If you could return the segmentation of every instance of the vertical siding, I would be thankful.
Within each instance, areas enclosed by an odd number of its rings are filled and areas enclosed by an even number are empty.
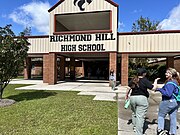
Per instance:
[[[50,13],[50,34],[52,35],[54,31],[54,15],[57,14],[73,13],[88,12],[98,11],[111,10],[112,12],[112,21],[113,21],[112,23],[114,27],[113,28],[113,32],[114,30],[117,34],[117,7],[115,7],[106,1],[104,0],[93,0],[90,4],[85,6],[85,11],[80,11],[78,6],[74,6],[73,1],[69,0],[66,0],[63,2],[57,7],[52,11]]]
[[[180,33],[171,33],[169,34],[153,34],[135,35],[119,35],[119,42],[118,44],[119,48],[118,52],[170,52],[175,52],[179,51],[180,53]]]
[[[120,35],[118,36],[119,40],[118,45],[118,52],[180,52],[180,33],[175,33],[177,34],[170,33],[172,34],[158,34],[138,35]],[[60,50],[60,45],[65,43],[58,42],[60,43],[49,43],[49,38],[47,37],[45,38],[29,38],[28,40],[30,43],[29,49],[28,53],[48,53],[50,50],[54,52],[59,52]],[[105,44],[106,50],[107,51],[109,51],[115,49],[117,45],[116,44],[115,42],[113,45],[111,41],[104,41],[101,43]],[[85,42],[66,42],[66,44],[85,44]],[[100,42],[96,41],[91,42],[97,44]]]
[[[48,53],[49,51],[49,38],[29,38],[28,40],[30,44],[29,47],[28,53]]]
[[[114,35],[116,39],[116,40],[107,41],[103,41],[104,46],[105,44],[106,51],[117,51],[117,15],[118,15],[117,11],[117,7],[114,6],[108,2],[104,0],[93,0],[89,5],[85,5],[85,11],[80,11],[79,7],[74,5],[72,0],[66,0],[63,2],[53,10],[50,13],[50,35],[53,35],[54,29],[54,15],[57,14],[74,13],[86,12],[101,11],[109,10],[112,11],[112,32]],[[71,42],[65,43],[50,43],[50,51],[55,52],[60,52],[60,48],[61,44],[72,44]],[[92,41],[91,44],[96,43],[96,44],[100,42],[94,41]],[[84,44],[80,42],[77,42],[79,43],[74,42],[72,43],[77,44]]]

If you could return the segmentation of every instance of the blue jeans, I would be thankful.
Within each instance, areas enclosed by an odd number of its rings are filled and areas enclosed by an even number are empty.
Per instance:
[[[178,104],[176,100],[177,99],[173,99],[171,100],[167,100],[161,101],[160,106],[159,104],[158,120],[158,129],[160,129],[164,130],[165,118],[168,113],[170,117],[170,132],[168,133],[172,134],[176,134],[177,124],[176,126],[177,122],[177,116]]]
[[[136,96],[131,96],[130,98],[130,102],[132,113],[132,123],[134,126],[135,128],[136,126],[136,135],[143,135],[143,129],[145,116],[147,112],[149,104],[148,101],[147,97],[146,97],[142,95],[138,95]]]

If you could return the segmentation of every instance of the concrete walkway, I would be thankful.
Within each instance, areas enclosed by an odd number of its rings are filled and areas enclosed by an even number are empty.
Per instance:
[[[42,80],[28,80],[16,79],[12,81],[11,80],[10,84],[35,84],[33,85],[17,88],[15,89],[18,90],[54,90],[71,91],[79,91],[78,95],[93,95],[95,96],[93,100],[97,100],[112,101],[116,101],[116,93],[110,89],[112,88],[109,87],[109,81],[99,80],[78,80],[73,82],[63,81],[58,82],[58,84],[54,85],[48,85],[47,83],[43,83]],[[118,87],[117,88],[118,90]]]
[[[112,91],[110,87],[109,86],[109,82],[107,81],[93,80],[80,80],[72,82],[68,82],[62,81],[55,85],[49,85],[44,83],[40,80],[23,80],[18,79],[11,81],[10,84],[35,84],[33,85],[17,88],[17,90],[52,90],[73,91],[79,91],[78,95],[93,95],[95,96],[93,100],[113,101],[117,102],[118,112],[118,129],[117,134],[120,135],[136,135],[133,131],[132,125],[131,122],[131,110],[129,109],[124,109],[124,99],[126,91],[126,87],[118,86],[117,86],[115,91]],[[148,114],[147,112],[146,119],[144,128],[145,134],[146,135],[156,135],[157,123],[157,118],[158,108],[161,98],[161,94],[157,92],[156,93],[152,92],[150,92],[149,105]],[[177,115],[178,121],[178,127],[180,127],[179,122],[180,124],[180,112],[178,112],[178,117]],[[169,129],[169,121],[167,116],[166,123],[166,129]],[[177,135],[179,135],[180,134],[180,130],[178,128],[177,133]]]

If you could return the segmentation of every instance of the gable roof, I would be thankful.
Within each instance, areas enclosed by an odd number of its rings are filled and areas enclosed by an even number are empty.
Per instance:
[[[59,0],[59,2],[58,2],[47,11],[50,12],[53,10],[63,2],[66,0]],[[113,5],[113,6],[118,7],[118,4],[117,4],[111,0],[104,0],[106,1]]]

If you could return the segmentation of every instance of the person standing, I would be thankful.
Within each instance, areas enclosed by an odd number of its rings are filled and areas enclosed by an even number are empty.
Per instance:
[[[132,119],[133,129],[136,134],[137,135],[143,135],[143,128],[144,124],[145,116],[147,112],[149,104],[148,101],[149,93],[147,89],[156,89],[157,87],[157,82],[160,78],[155,79],[154,84],[153,84],[146,78],[147,70],[145,68],[141,68],[137,70],[137,76],[131,79],[128,86],[132,89],[130,97],[130,105],[132,112]],[[127,97],[127,96],[130,90],[129,90],[126,95],[126,99]]]
[[[115,90],[116,82],[116,74],[115,74],[113,69],[111,69],[110,72],[109,77],[110,85],[112,90]]]
[[[173,68],[168,68],[166,71],[165,75],[167,80],[165,81],[165,85],[161,88],[156,88],[158,89],[155,91],[159,91],[162,95],[162,100],[159,105],[158,119],[158,123],[157,134],[160,135],[162,135],[160,134],[166,135],[167,131],[165,129],[164,131],[165,118],[168,113],[170,117],[170,128],[169,135],[176,135],[177,125],[177,120],[178,102],[176,100],[174,95],[173,94],[177,95],[178,93],[178,88],[175,85],[180,85],[179,84],[180,81],[179,77],[179,73]],[[174,85],[173,85],[174,82],[176,84]]]

